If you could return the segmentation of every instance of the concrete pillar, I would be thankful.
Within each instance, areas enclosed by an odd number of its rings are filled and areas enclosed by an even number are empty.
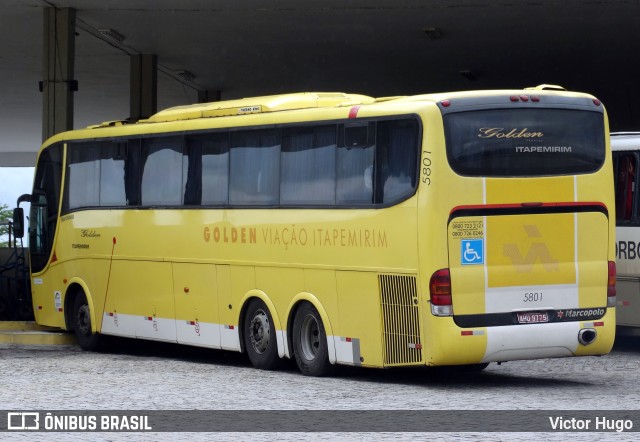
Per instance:
[[[149,117],[157,112],[157,54],[138,54],[130,56],[130,119],[137,120]]]
[[[77,83],[74,79],[75,41],[75,32],[76,18],[75,9],[67,8],[59,9],[52,7],[44,8],[43,45],[43,79],[42,83],[43,101],[43,140],[57,133],[68,130],[73,129],[73,91],[77,90]]]

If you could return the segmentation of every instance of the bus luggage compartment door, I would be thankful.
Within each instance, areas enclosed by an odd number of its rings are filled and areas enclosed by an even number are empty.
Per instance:
[[[516,211],[489,214],[485,216],[452,216],[448,226],[449,252],[454,320],[460,327],[475,327],[561,321],[567,320],[554,312],[563,309],[580,309],[607,306],[608,257],[608,215],[598,211],[570,212],[565,210],[552,213],[520,213]]]

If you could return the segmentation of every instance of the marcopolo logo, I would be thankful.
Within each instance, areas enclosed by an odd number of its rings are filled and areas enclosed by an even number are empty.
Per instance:
[[[587,320],[598,319],[604,316],[606,312],[605,308],[587,308],[583,309],[570,309],[558,310],[556,313],[556,317],[561,321],[568,321],[577,319],[580,320]]]

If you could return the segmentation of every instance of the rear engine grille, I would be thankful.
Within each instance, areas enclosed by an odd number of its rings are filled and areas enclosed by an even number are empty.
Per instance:
[[[399,365],[420,363],[422,359],[419,318],[419,305],[416,287],[416,278],[411,276],[389,275],[379,275],[379,282],[384,332],[385,350],[384,359],[385,365]]]

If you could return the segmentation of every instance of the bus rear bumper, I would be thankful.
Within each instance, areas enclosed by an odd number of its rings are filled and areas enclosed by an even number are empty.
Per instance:
[[[486,350],[481,362],[498,362],[516,360],[566,357],[584,355],[600,355],[607,354],[612,348],[615,332],[615,322],[613,321],[605,327],[606,319],[611,313],[605,316],[605,321],[596,322],[592,321],[582,321],[546,324],[531,324],[515,326],[488,327],[486,331],[487,335]]]

